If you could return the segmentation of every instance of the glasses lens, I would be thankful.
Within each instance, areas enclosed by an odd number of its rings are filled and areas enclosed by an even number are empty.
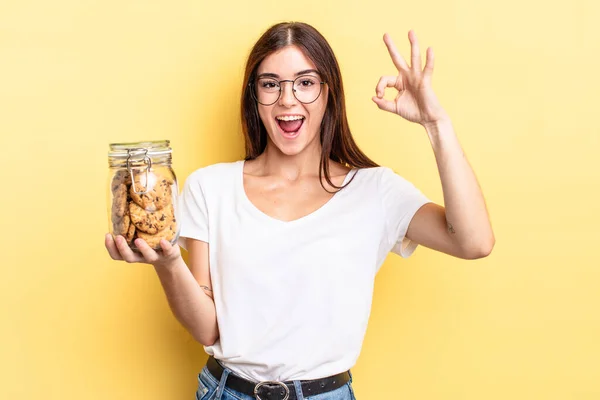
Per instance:
[[[318,97],[320,95],[321,89],[320,79],[314,76],[310,75],[305,75],[299,77],[295,79],[294,83],[294,87],[295,95],[298,100],[303,103],[310,103],[315,101]]]
[[[278,81],[272,78],[259,78],[256,82],[255,88],[256,92],[256,96],[259,103],[269,105],[275,103],[279,97],[280,87]]]

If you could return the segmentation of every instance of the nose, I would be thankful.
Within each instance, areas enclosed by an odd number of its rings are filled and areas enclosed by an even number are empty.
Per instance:
[[[279,101],[280,105],[286,107],[290,107],[296,104],[297,100],[293,92],[294,88],[293,87],[294,81],[280,81],[281,92]],[[290,83],[287,86],[286,83]]]

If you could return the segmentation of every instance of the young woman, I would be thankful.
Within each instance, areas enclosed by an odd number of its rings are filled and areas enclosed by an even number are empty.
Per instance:
[[[354,399],[350,369],[358,357],[368,322],[375,276],[390,251],[408,258],[419,244],[466,260],[488,256],[495,242],[482,193],[458,141],[449,118],[432,91],[433,51],[428,49],[424,68],[417,37],[410,31],[411,63],[407,64],[388,35],[383,38],[399,75],[380,77],[373,100],[379,108],[423,126],[435,153],[443,190],[445,207],[432,203],[417,188],[390,169],[373,163],[354,143],[347,121],[340,69],[330,46],[318,31],[304,23],[280,23],[267,30],[253,47],[247,62],[241,97],[242,124],[246,143],[246,159],[230,163],[221,163],[198,169],[187,178],[181,197],[181,230],[179,244],[189,252],[189,267],[184,263],[178,246],[161,241],[162,251],[156,252],[140,239],[136,243],[142,254],[132,253],[122,237],[106,236],[106,246],[113,259],[153,264],[175,315],[211,356],[199,375],[198,399]],[[399,91],[394,102],[382,98],[387,86]]]

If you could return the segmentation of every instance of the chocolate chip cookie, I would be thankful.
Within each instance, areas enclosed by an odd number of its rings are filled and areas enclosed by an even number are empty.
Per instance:
[[[148,211],[155,211],[160,210],[172,203],[172,196],[171,185],[173,181],[162,174],[151,172],[146,173],[144,172],[136,175],[129,191],[132,200],[144,209]]]
[[[113,200],[112,209],[113,223],[116,220],[122,219],[125,214],[127,210],[128,190],[126,184],[119,184],[114,188],[113,193]]]
[[[119,185],[124,184],[128,186],[131,185],[131,178],[130,173],[125,169],[120,170],[116,171],[112,179],[111,186],[112,190],[114,191]]]
[[[125,236],[125,238],[128,244],[131,244],[135,235],[136,231],[135,226],[133,223],[131,223],[127,232]]]
[[[167,227],[153,235],[140,231],[139,230],[136,236],[146,241],[150,247],[155,248],[160,248],[160,240],[164,239],[170,242],[176,237],[177,229],[177,223],[173,220]]]
[[[115,236],[119,235],[126,236],[126,235],[130,229],[130,219],[129,215],[125,214],[122,218],[114,220],[113,221],[113,232]]]
[[[131,221],[135,226],[138,231],[139,236],[140,231],[151,234],[155,234],[169,225],[174,219],[174,211],[173,206],[171,203],[162,209],[154,211],[146,211],[135,202],[133,201],[129,203],[129,214]]]

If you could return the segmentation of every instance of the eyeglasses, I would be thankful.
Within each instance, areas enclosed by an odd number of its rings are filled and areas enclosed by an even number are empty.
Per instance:
[[[257,79],[254,84],[250,83],[252,95],[261,105],[272,105],[278,101],[283,91],[282,86],[283,82],[292,82],[292,92],[297,100],[304,104],[308,104],[316,101],[320,94],[325,83],[319,80],[319,78],[312,75],[302,75],[293,80],[283,80],[279,81],[271,77],[262,77]]]

